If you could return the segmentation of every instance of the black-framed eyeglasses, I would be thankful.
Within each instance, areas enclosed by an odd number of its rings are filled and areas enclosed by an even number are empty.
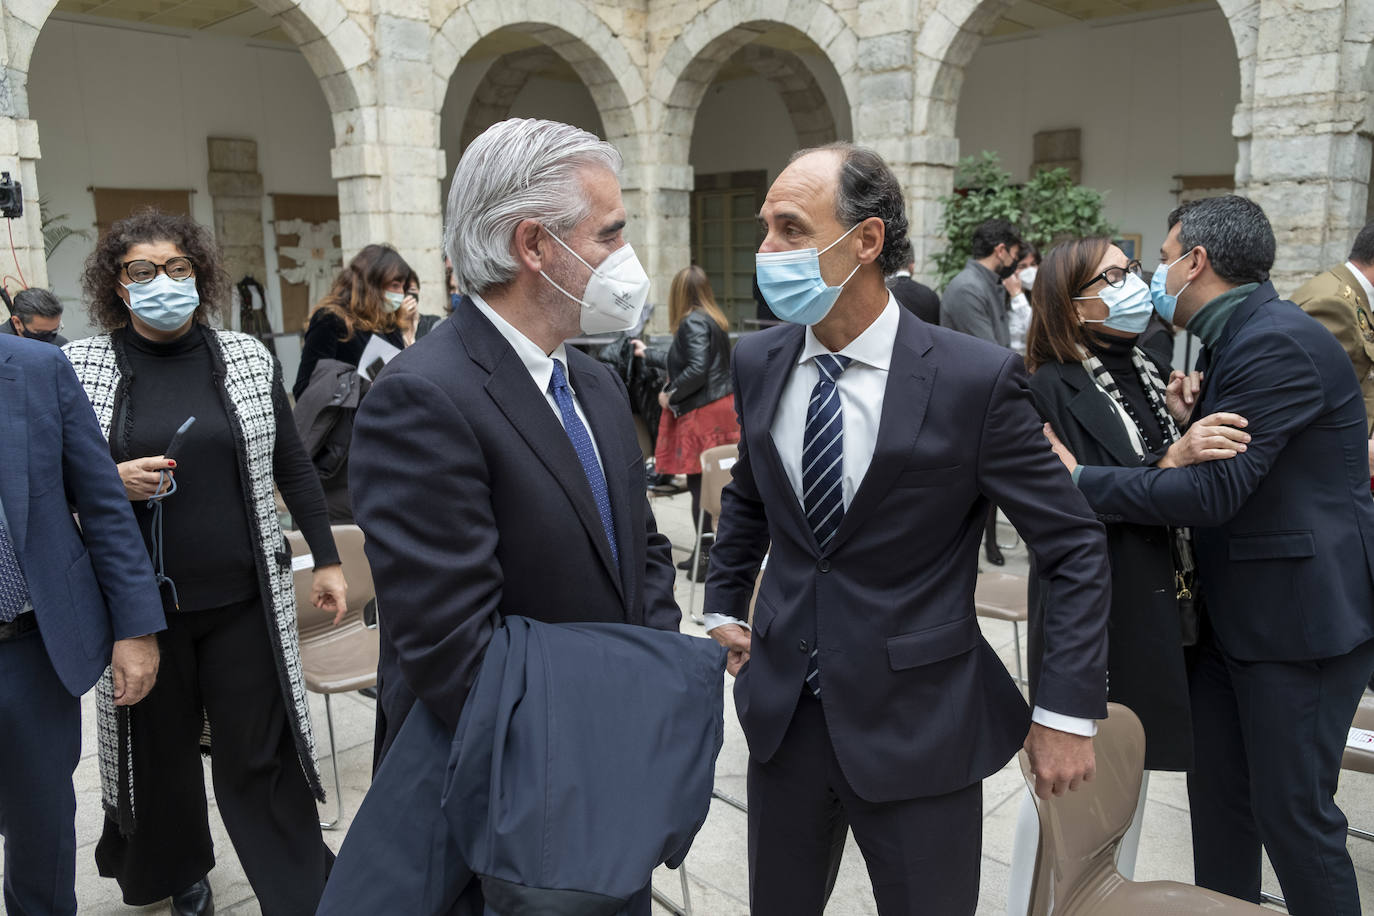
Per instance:
[[[163,264],[141,259],[124,262],[121,266],[132,282],[141,284],[151,282],[160,270],[173,280],[181,280],[193,276],[195,272],[193,263],[188,257],[178,256],[169,259]]]
[[[1125,267],[1113,266],[1106,269],[1081,286],[1076,292],[1081,293],[1094,285],[1099,281],[1103,281],[1113,288],[1121,288],[1124,284],[1128,275],[1142,277],[1142,265],[1139,260],[1131,259]]]

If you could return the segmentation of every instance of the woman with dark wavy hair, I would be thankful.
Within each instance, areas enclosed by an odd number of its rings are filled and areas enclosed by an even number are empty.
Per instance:
[[[399,350],[414,342],[418,317],[419,280],[415,272],[393,247],[373,243],[362,249],[338,275],[330,291],[314,308],[306,330],[301,358],[292,394],[299,399],[309,384],[316,365],[320,360],[333,359],[356,367],[373,334],[380,335]]]
[[[114,709],[108,671],[98,693],[104,831],[95,851],[99,872],[119,881],[125,903],[140,907],[171,897],[173,914],[213,913],[208,873],[214,862],[200,754],[208,750],[219,811],[264,914],[313,914],[323,890],[330,855],[322,840],[315,799],[323,799],[298,648],[291,558],[277,519],[273,488],[278,488],[311,547],[315,565],[312,602],[343,615],[346,589],[318,481],[292,420],[277,363],[258,339],[210,326],[228,298],[229,282],[211,233],[187,217],[146,209],[113,224],[86,262],[83,283],[92,319],[105,333],[64,347],[95,410],[153,559],[169,624],[158,640],[162,663],[155,687],[138,706]]]

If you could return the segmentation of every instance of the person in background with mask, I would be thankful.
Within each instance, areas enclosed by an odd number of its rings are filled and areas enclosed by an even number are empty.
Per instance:
[[[414,316],[418,314],[419,277],[396,250],[387,245],[372,244],[363,248],[338,275],[330,291],[313,310],[306,330],[301,357],[292,393],[298,399],[310,383],[316,364],[329,358],[357,367],[369,340],[376,334],[398,349],[404,349],[414,337]]]
[[[1361,912],[1356,876],[1346,845],[1347,820],[1334,800],[1347,733],[1374,665],[1374,504],[1369,493],[1365,412],[1358,380],[1340,343],[1319,322],[1279,296],[1269,280],[1277,242],[1262,208],[1246,198],[1232,195],[1190,202],[1172,211],[1150,290],[1160,315],[1202,339],[1200,391],[1181,378],[1169,384],[1191,415],[1245,417],[1246,448],[1227,460],[1173,468],[1080,465],[1074,453],[1051,432],[1046,434],[1095,512],[1125,523],[1192,528],[1202,599],[1199,636],[1189,677],[1195,764],[1188,781],[1195,877],[1199,885],[1257,903],[1261,893],[1262,851],[1267,853],[1293,916],[1354,916]]]
[[[1030,297],[1040,262],[1040,254],[1034,246],[1026,243],[1021,253],[1016,272],[1002,281],[1010,298],[1008,319],[1010,348],[1024,356],[1026,352],[1026,336],[1031,317]]]
[[[27,288],[15,294],[12,300],[10,319],[0,326],[0,332],[36,340],[62,347],[69,341],[61,336],[63,307],[59,299],[50,290],[39,288]]]
[[[950,281],[941,299],[940,325],[1006,347],[1011,346],[1009,295],[1003,282],[1015,273],[1024,245],[1015,226],[1005,220],[990,219],[976,227],[971,240],[971,256],[962,271]],[[997,505],[989,504],[984,529],[985,557],[991,565],[1002,566],[1006,562],[997,541]]]
[[[511,119],[494,124],[469,145],[456,168],[448,201],[445,246],[465,297],[449,320],[390,362],[358,409],[350,458],[350,485],[381,608],[376,760],[380,764],[417,700],[452,731],[457,723],[491,636],[505,615],[517,614],[547,622],[616,622],[676,631],[679,625],[670,542],[658,532],[645,494],[643,464],[625,388],[609,367],[564,343],[575,336],[620,333],[636,326],[648,294],[649,280],[624,235],[626,219],[618,178],[622,158],[613,146],[578,128],[546,120]],[[482,911],[481,887],[473,881],[462,902]],[[650,912],[647,887],[630,910],[636,916]]]
[[[1132,467],[1182,467],[1202,461],[1229,458],[1244,450],[1249,435],[1235,426],[1242,418],[1224,413],[1186,426],[1188,410],[1167,388],[1169,365],[1156,362],[1139,344],[1155,309],[1138,263],[1104,237],[1066,241],[1050,251],[1035,280],[1026,356],[1031,391],[1039,413],[1082,460],[1094,465]],[[1117,866],[1125,877],[1132,877],[1142,824],[1149,770],[1187,771],[1192,767],[1193,749],[1185,650],[1197,641],[1195,562],[1187,528],[1107,522],[1112,590],[1107,670],[1109,700],[1129,706],[1140,717],[1146,733],[1145,774],[1134,821],[1121,846]],[[1008,914],[1025,915],[1039,836],[1035,807],[1028,794],[1022,805],[1009,889]],[[1031,701],[1037,698],[1052,591],[1040,576],[1032,553],[1028,597],[1029,621],[1028,649]]]
[[[760,213],[767,233],[755,260],[759,284],[773,311],[789,324],[744,337],[734,353],[736,404],[743,432],[732,482],[725,488],[705,599],[708,633],[729,649],[736,705],[748,745],[750,912],[756,916],[819,916],[833,885],[849,828],[863,853],[881,916],[973,914],[978,900],[984,779],[1025,745],[1042,798],[1074,789],[1093,774],[1092,720],[1106,716],[1106,632],[1110,581],[1102,526],[1042,444],[1020,357],[994,345],[924,323],[896,303],[883,278],[899,265],[908,223],[899,182],[877,153],[844,143],[798,152],[770,189]],[[1054,594],[1047,630],[1052,635],[1034,713],[979,629],[973,599],[981,521],[991,500],[1003,504],[1039,560]],[[769,557],[750,624],[749,607],[765,551]]]
[[[315,802],[324,798],[315,762],[309,707],[300,665],[292,568],[278,521],[273,489],[279,490],[310,546],[315,566],[311,602],[343,616],[346,589],[318,480],[297,435],[276,361],[257,338],[209,326],[228,300],[229,280],[210,232],[187,217],[145,209],[112,224],[86,262],[82,283],[93,324],[104,332],[64,348],[100,423],[153,562],[168,626],[158,637],[161,665],[156,685],[142,702],[119,716],[102,689],[99,722],[105,826],[95,852],[100,875],[117,878],[126,904],[145,907],[171,897],[173,914],[210,914],[214,908],[208,873],[214,864],[202,765],[202,749],[209,751],[217,806],[262,913],[310,916],[318,906],[331,856],[323,842]],[[172,455],[163,454],[188,418],[195,417]],[[214,739],[203,749],[202,734],[207,723]]]

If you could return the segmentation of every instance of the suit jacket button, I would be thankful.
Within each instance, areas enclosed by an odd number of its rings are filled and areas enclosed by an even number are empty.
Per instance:
[[[830,571],[831,565],[828,559],[822,558],[818,563],[819,572],[826,573]]]
[[[799,644],[799,651],[806,654],[809,650],[809,646],[807,641],[803,639]]]

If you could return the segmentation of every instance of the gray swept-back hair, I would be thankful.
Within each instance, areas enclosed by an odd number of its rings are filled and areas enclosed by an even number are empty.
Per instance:
[[[509,119],[489,127],[467,147],[456,168],[448,198],[444,246],[461,290],[481,294],[516,277],[520,266],[511,249],[515,230],[522,220],[535,219],[553,233],[563,234],[588,217],[590,207],[578,176],[585,167],[605,168],[619,175],[623,159],[614,146],[579,128],[549,120]]]

